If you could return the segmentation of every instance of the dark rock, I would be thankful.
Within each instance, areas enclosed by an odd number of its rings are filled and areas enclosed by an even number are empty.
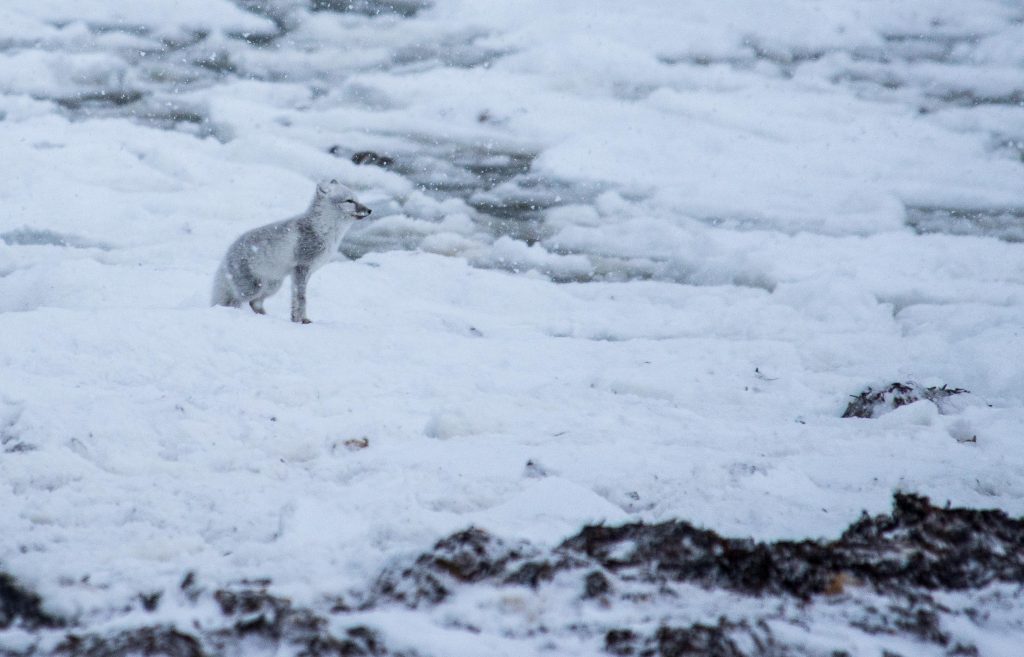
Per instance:
[[[353,154],[351,159],[354,164],[361,165],[371,165],[386,168],[391,167],[394,163],[394,159],[388,156],[379,154],[372,151],[361,151]],[[332,154],[336,154],[332,147]]]

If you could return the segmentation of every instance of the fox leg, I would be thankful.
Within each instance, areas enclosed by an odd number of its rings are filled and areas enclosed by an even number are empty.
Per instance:
[[[265,315],[264,301],[279,290],[283,281],[281,280],[257,280],[256,281],[257,285],[254,298],[250,298],[249,305],[256,314]]]
[[[310,270],[308,266],[304,265],[299,265],[294,270],[292,274],[292,289],[291,321],[306,324],[311,323],[306,314],[306,288],[310,274]]]

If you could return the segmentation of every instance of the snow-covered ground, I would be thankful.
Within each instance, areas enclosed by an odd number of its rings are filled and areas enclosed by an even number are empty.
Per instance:
[[[229,0],[148,2],[7,0],[0,11],[0,569],[41,595],[49,611],[80,623],[104,622],[144,591],[174,590],[190,570],[209,585],[270,578],[273,592],[314,608],[338,592],[364,588],[385,568],[472,524],[502,538],[553,547],[588,523],[684,519],[727,535],[761,539],[834,537],[863,512],[886,512],[894,491],[912,491],[960,506],[1024,512],[1024,9],[1014,1],[646,2],[437,0],[378,3]],[[357,189],[373,214],[310,283],[310,327],[289,323],[286,291],[268,303],[269,316],[207,306],[212,275],[225,248],[243,230],[302,211],[320,177],[335,177]],[[950,409],[923,400],[874,419],[840,418],[850,397],[869,387],[909,380],[972,391]],[[497,623],[418,645],[427,654],[532,654],[545,646]],[[401,645],[452,618],[381,614],[375,622]],[[990,627],[993,655],[1024,629],[1010,621]],[[352,163],[363,150],[388,157],[387,167]],[[710,620],[747,604],[717,600]]]

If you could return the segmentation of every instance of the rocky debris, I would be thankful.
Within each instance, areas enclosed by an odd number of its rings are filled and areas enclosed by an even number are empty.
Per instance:
[[[904,383],[895,382],[879,390],[869,387],[854,397],[845,410],[842,417],[874,418],[890,411],[921,400],[931,401],[938,406],[940,413],[947,413],[956,409],[948,400],[953,396],[968,394],[968,390],[960,388],[950,388],[945,385],[926,387],[911,381]]]

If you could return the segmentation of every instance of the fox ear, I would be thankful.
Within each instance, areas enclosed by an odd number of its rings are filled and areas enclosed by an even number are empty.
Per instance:
[[[327,191],[322,185],[318,184],[316,190],[316,194],[319,198],[319,196],[323,196],[327,194]]]

